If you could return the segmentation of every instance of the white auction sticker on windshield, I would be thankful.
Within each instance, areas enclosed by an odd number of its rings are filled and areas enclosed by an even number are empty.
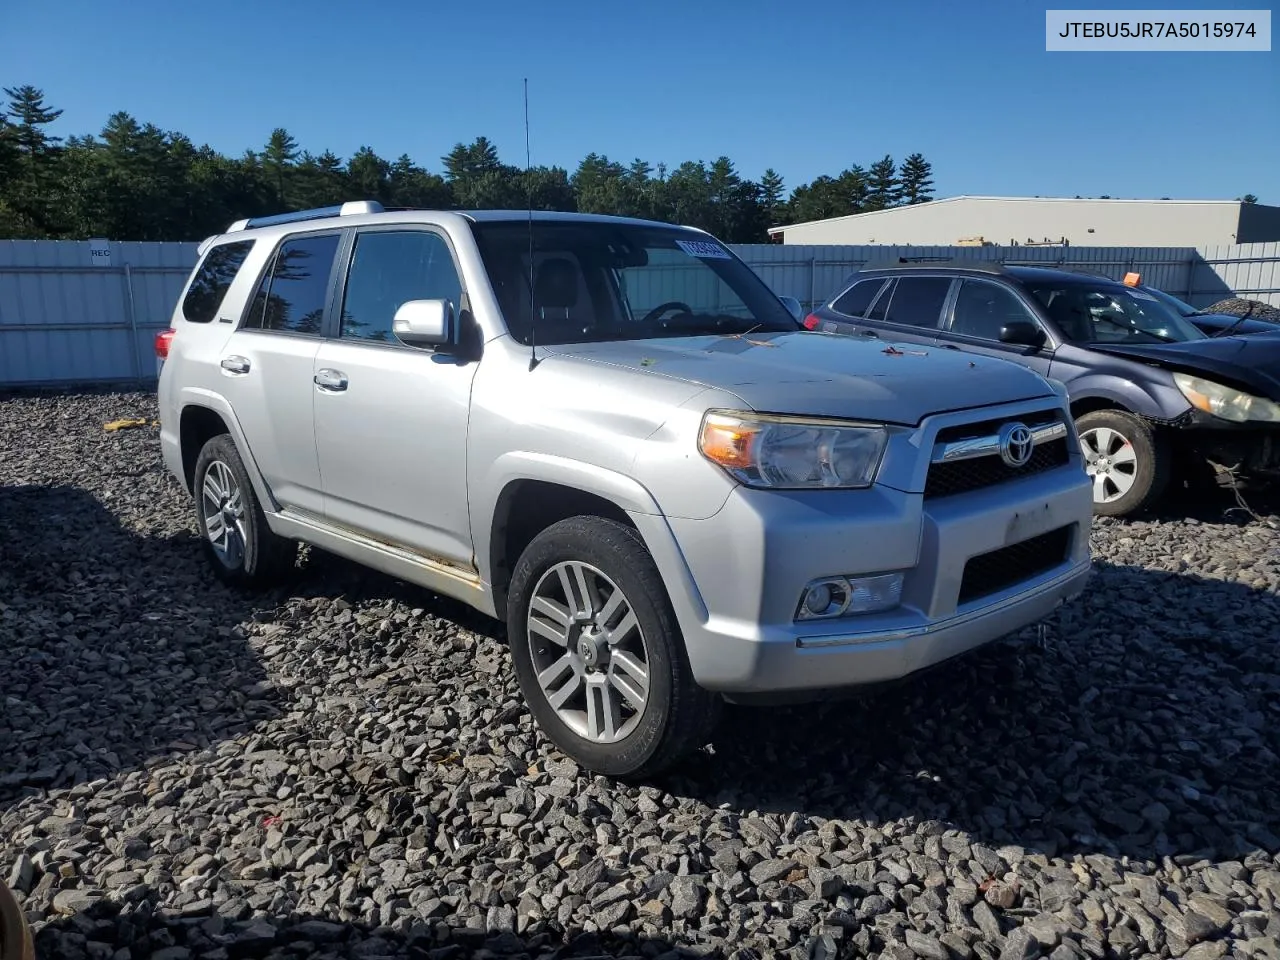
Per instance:
[[[709,241],[695,241],[675,240],[683,251],[694,257],[718,259],[731,259],[730,254],[719,245]]]

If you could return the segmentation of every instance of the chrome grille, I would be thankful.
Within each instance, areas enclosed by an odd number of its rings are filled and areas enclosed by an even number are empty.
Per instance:
[[[924,495],[926,499],[942,498],[999,485],[1013,480],[1065,466],[1070,462],[1069,429],[1056,409],[1019,416],[987,420],[945,428],[939,431],[934,447]],[[1012,463],[1004,456],[1005,434],[1020,424],[1028,430],[1030,446],[1025,463]]]

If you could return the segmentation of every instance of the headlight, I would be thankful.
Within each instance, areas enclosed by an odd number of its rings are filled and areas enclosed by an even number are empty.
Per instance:
[[[1260,421],[1280,422],[1280,405],[1266,399],[1253,396],[1230,387],[1183,373],[1174,373],[1173,378],[1180,391],[1195,408],[1220,418],[1235,422]]]
[[[872,485],[887,443],[888,432],[884,426],[856,424],[845,421],[754,414],[730,411],[709,411],[704,418],[699,440],[700,452],[745,485],[770,488],[860,488]]]

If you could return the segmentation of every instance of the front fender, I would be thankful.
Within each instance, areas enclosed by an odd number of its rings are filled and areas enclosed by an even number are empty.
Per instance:
[[[557,484],[600,497],[613,503],[628,514],[661,516],[661,511],[651,493],[638,481],[616,471],[569,458],[529,451],[513,451],[500,455],[483,475],[483,480],[473,487],[469,509],[470,522],[473,533],[475,562],[482,581],[492,584],[491,551],[494,524],[503,496],[514,485],[528,480]]]
[[[274,513],[280,511],[280,506],[265,481],[250,448],[240,423],[228,401],[220,394],[206,388],[190,386],[181,389],[178,399],[179,418],[177,443],[181,442],[181,415],[188,407],[195,406],[206,408],[219,415],[226,425],[244,465],[259,501],[267,513]]]
[[[682,628],[706,618],[706,608],[683,553],[666,517],[649,489],[634,478],[613,470],[569,458],[528,451],[516,451],[501,455],[490,467],[471,498],[470,516],[473,533],[475,562],[483,582],[493,587],[492,540],[503,497],[515,484],[532,481],[552,483],[597,496],[614,504],[629,516],[657,565]]]
[[[1173,420],[1190,409],[1190,405],[1173,384],[1171,376],[1168,385],[1153,383],[1142,383],[1109,375],[1087,375],[1073,379],[1068,384],[1069,401],[1073,404],[1082,400],[1103,399],[1137,415],[1158,420]]]

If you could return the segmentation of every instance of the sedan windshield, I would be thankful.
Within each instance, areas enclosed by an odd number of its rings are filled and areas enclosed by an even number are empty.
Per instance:
[[[1151,294],[1116,284],[1054,283],[1034,282],[1027,284],[1067,340],[1077,342],[1133,344],[1183,342],[1207,339],[1206,334]]]
[[[482,259],[512,337],[529,345],[531,329],[540,345],[704,335],[798,330],[801,326],[753,270],[709,237],[673,228],[609,222],[536,220],[480,222],[472,225]]]
[[[1182,316],[1186,317],[1199,315],[1200,311],[1196,308],[1176,297],[1164,291],[1149,287],[1143,287],[1144,292],[1148,292]]]

